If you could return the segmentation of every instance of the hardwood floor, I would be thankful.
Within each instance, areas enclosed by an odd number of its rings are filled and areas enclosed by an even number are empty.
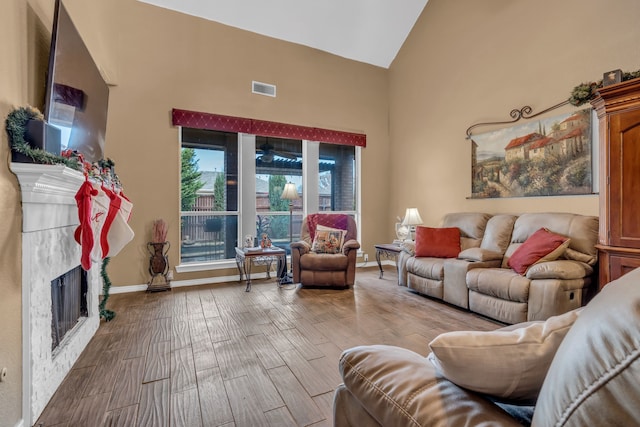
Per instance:
[[[337,367],[342,350],[358,345],[381,344],[401,346],[426,356],[429,341],[442,332],[454,330],[491,330],[501,326],[486,319],[415,294],[397,284],[396,270],[387,266],[384,279],[378,279],[378,269],[358,269],[354,288],[346,290],[300,289],[290,285],[279,290],[272,280],[254,281],[251,293],[244,292],[244,284],[234,283],[175,289],[170,292],[117,294],[110,298],[108,307],[117,313],[115,320],[101,326],[41,415],[35,426],[279,426],[331,426],[333,389],[341,382]]]

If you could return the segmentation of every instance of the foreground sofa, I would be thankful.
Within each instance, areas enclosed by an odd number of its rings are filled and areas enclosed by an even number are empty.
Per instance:
[[[640,268],[609,284],[584,307],[547,320],[514,325],[491,332],[470,332],[467,346],[452,346],[443,349],[453,354],[449,362],[434,363],[440,359],[432,354],[427,358],[403,348],[386,346],[363,346],[350,349],[342,354],[339,367],[344,383],[337,388],[334,397],[334,427],[407,426],[455,427],[460,426],[517,426],[530,424],[534,426],[636,426],[640,425],[640,315]],[[463,362],[471,356],[476,362],[471,366],[460,365],[461,372],[442,367],[442,363]],[[460,339],[461,332],[440,335],[429,345],[436,351],[437,344],[447,339]],[[515,337],[510,346],[505,346],[503,340]],[[495,342],[480,349],[478,342]]]
[[[516,216],[507,214],[491,215],[479,213],[452,213],[444,217],[441,227],[456,227],[460,229],[460,251],[456,257],[444,258],[415,256],[415,245],[407,243],[399,259],[399,283],[417,292],[481,314],[508,324],[534,320],[542,320],[578,308],[586,302],[588,291],[594,288],[594,267],[597,261],[598,217],[568,213],[527,213]],[[551,232],[569,238],[568,245],[559,259],[535,263],[523,274],[514,271],[509,265],[509,260],[516,250],[542,227]]]

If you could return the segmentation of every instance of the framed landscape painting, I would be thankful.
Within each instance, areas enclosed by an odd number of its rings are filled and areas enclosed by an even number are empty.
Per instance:
[[[593,192],[592,178],[592,157],[591,108],[549,118],[536,120],[508,128],[471,136],[472,144],[472,198],[495,198],[589,194]]]

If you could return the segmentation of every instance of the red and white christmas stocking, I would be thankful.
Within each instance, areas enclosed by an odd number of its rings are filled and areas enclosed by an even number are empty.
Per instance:
[[[89,270],[91,266],[91,260],[90,255],[93,248],[94,240],[94,236],[91,230],[91,221],[92,199],[98,193],[87,179],[80,187],[75,196],[78,212],[80,224],[76,229],[74,233],[75,240],[82,246],[81,265],[84,270]]]
[[[98,194],[92,198],[91,221],[91,228],[94,238],[94,244],[91,253],[91,260],[94,262],[100,262],[107,255],[103,253],[100,243],[100,240],[109,210],[110,200],[108,196],[98,183],[97,189]]]
[[[133,239],[134,233],[128,224],[133,204],[127,198],[122,195],[103,187],[103,190],[110,201],[108,213],[100,236],[100,244],[103,257],[110,257],[115,256],[128,243]]]

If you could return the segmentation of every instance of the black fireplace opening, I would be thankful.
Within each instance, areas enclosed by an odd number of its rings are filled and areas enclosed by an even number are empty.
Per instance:
[[[88,317],[87,302],[87,273],[79,266],[78,266],[51,281],[52,319],[52,350],[58,347],[63,339],[66,333],[72,329],[82,317]]]

